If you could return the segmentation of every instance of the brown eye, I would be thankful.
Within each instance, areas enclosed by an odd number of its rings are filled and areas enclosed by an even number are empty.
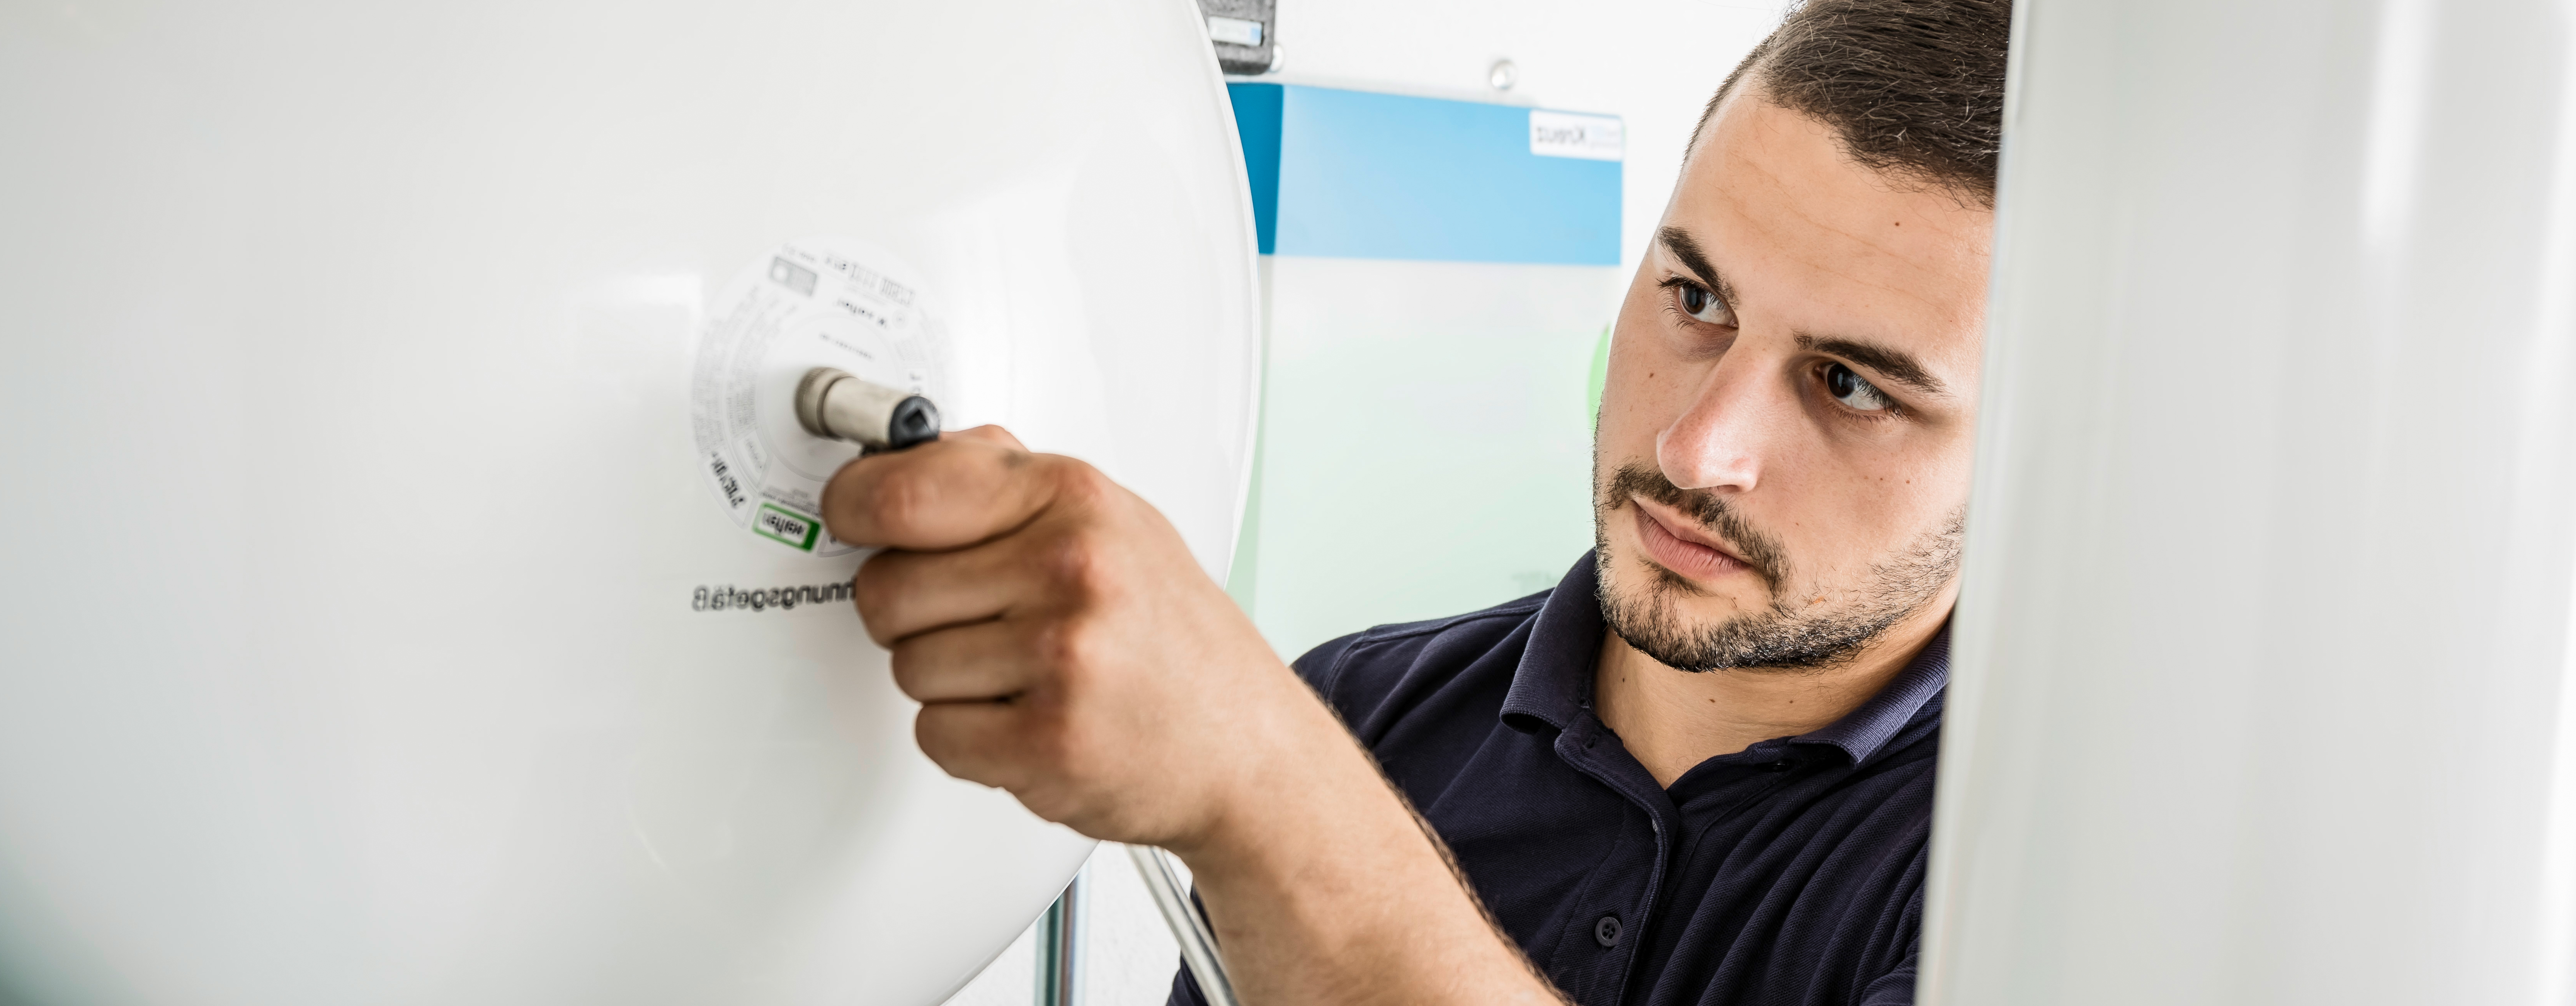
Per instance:
[[[1881,391],[1843,364],[1831,363],[1824,369],[1823,378],[1827,392],[1839,402],[1857,411],[1878,411],[1888,409],[1892,404]]]
[[[1677,302],[1683,312],[1698,321],[1709,324],[1732,327],[1736,323],[1731,309],[1711,291],[1699,285],[1683,282],[1676,285]]]

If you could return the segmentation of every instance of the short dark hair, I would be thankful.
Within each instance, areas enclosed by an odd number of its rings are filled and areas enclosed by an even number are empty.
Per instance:
[[[1778,28],[1744,58],[1709,102],[1692,141],[1740,83],[1756,88],[1769,100],[1832,126],[1851,160],[1882,174],[1953,190],[1991,208],[2001,134],[2011,0],[1812,0],[1791,8]]]

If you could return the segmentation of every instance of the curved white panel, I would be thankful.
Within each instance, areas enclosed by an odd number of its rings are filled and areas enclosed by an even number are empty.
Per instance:
[[[2570,716],[2570,571],[2576,568],[2576,6],[2556,1],[2022,0],[2004,168],[1984,412],[1941,786],[1923,994],[1932,1005],[2566,1006],[2576,907],[2576,716]]]
[[[0,991],[49,1003],[935,1003],[1042,910],[1089,848],[996,792],[948,779],[915,752],[906,702],[845,603],[828,597],[859,561],[756,535],[711,474],[701,435],[720,428],[735,469],[815,463],[770,415],[772,377],[838,337],[890,379],[933,389],[952,426],[1004,421],[1034,446],[1088,457],[1159,505],[1221,577],[1247,466],[1257,341],[1249,211],[1221,80],[1188,3],[603,2],[327,3],[13,5],[0,24],[0,533]],[[762,344],[739,312],[761,282],[850,303],[783,312]],[[872,342],[825,315],[864,308],[904,332]],[[795,478],[741,484],[793,511]],[[702,338],[761,359],[699,358]],[[773,267],[803,248],[813,281]],[[754,409],[710,427],[709,401]]]

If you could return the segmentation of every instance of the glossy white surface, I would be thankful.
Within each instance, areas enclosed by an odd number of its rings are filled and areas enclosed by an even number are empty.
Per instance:
[[[1940,1006],[2569,1004],[2576,904],[2576,715],[2570,715],[2570,579],[2576,548],[2576,7],[2558,1],[2022,0],[2004,177],[1979,458],[1944,754],[1922,1000]]]
[[[698,475],[689,412],[693,343],[724,284],[782,242],[826,235],[875,243],[916,272],[951,350],[949,425],[1006,421],[1034,446],[1088,457],[1159,505],[1221,577],[1247,465],[1258,345],[1249,214],[1222,87],[1189,3],[549,3],[139,3],[0,8],[0,305],[0,564],[11,576],[0,618],[0,995],[53,1003],[936,1003],[1037,915],[1091,846],[991,791],[945,778],[912,748],[907,703],[845,606],[693,612],[695,588],[829,584],[856,568],[753,537],[728,519]]]

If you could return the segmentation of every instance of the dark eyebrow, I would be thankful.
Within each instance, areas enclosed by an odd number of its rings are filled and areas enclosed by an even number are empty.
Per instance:
[[[1931,396],[1947,397],[1946,387],[1911,355],[1888,347],[1841,338],[1821,338],[1806,334],[1798,334],[1796,340],[1801,349],[1843,357],[1880,373],[1892,380]]]
[[[1802,333],[1795,337],[1801,349],[1844,357],[1924,394],[1936,397],[1948,397],[1946,386],[1910,354],[1888,347],[1843,338],[1822,338]],[[1679,228],[1667,226],[1658,230],[1658,238],[1665,248],[1730,306],[1737,302],[1734,292],[1718,274],[1697,242],[1689,233]]]
[[[1736,302],[1734,292],[1717,273],[1694,238],[1681,228],[1666,226],[1657,231],[1659,240],[1668,251],[1678,259],[1727,304],[1732,305]]]

